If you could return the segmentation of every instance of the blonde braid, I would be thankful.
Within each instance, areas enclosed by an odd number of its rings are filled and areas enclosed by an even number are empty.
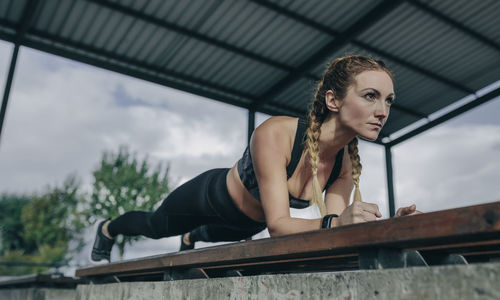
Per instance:
[[[309,115],[309,122],[307,130],[307,137],[306,141],[310,164],[311,164],[313,177],[312,186],[313,189],[312,194],[312,200],[311,205],[315,203],[318,207],[322,216],[326,215],[326,208],[324,202],[322,198],[322,193],[317,174],[318,170],[319,158],[319,139],[321,132],[321,122],[317,121],[315,116],[311,111]]]
[[[353,198],[353,202],[358,201],[362,201],[361,195],[359,187],[359,179],[361,174],[362,166],[360,161],[360,157],[358,153],[358,139],[355,137],[348,145],[348,150],[352,164],[352,175],[355,187],[354,195]]]

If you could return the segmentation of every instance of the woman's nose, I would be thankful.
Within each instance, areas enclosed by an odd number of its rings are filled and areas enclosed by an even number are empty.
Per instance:
[[[378,118],[383,119],[387,117],[389,112],[389,107],[384,103],[378,100],[375,112],[375,116]]]

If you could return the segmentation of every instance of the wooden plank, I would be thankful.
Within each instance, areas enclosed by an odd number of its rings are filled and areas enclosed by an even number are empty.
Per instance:
[[[447,210],[346,226],[330,229],[325,229],[280,237],[263,239],[155,256],[92,267],[83,268],[76,271],[76,276],[82,277],[117,274],[136,273],[140,270],[147,272],[163,270],[174,267],[188,268],[221,267],[235,265],[262,263],[275,263],[281,260],[331,257],[337,255],[356,254],[359,249],[365,247],[390,247],[403,248],[436,247],[450,247],[455,244],[460,244],[500,239],[500,202]]]

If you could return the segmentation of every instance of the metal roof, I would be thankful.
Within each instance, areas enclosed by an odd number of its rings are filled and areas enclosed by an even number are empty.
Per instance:
[[[334,57],[349,54],[365,54],[384,60],[395,74],[397,100],[391,111],[390,120],[382,130],[378,143],[393,145],[449,118],[500,95],[500,88],[483,95],[476,94],[478,90],[500,80],[500,1],[440,0],[375,1],[355,0],[332,1],[316,0],[243,0],[237,1],[205,0],[175,1],[149,0],[1,0],[0,5],[0,38],[22,46],[26,46],[249,109],[271,114],[305,115],[315,85],[329,61]],[[469,95],[475,95],[472,102],[436,120],[429,118],[431,114]],[[429,124],[396,138],[389,135],[426,118]]]

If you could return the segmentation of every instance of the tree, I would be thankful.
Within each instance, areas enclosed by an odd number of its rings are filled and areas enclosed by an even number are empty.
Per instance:
[[[82,216],[78,211],[78,207],[83,201],[83,197],[78,195],[79,184],[75,175],[69,175],[61,187],[48,188],[43,194],[38,195],[34,194],[30,198],[19,196],[11,196],[2,201],[3,207],[10,207],[11,215],[2,217],[2,224],[5,219],[7,226],[2,226],[2,238],[8,239],[8,242],[2,241],[2,262],[19,262],[33,265],[26,265],[15,268],[0,266],[0,274],[17,275],[42,272],[47,270],[51,264],[63,264],[70,260],[72,256],[80,250],[83,244],[82,232],[84,227]]]
[[[97,169],[93,171],[94,180],[92,193],[86,214],[86,218],[89,225],[94,224],[100,219],[115,218],[128,211],[134,210],[151,211],[159,201],[167,196],[170,190],[168,176],[168,165],[164,167],[160,162],[152,171],[147,157],[142,160],[138,160],[136,154],[131,154],[126,146],[120,146],[117,153],[105,152]],[[116,242],[119,249],[120,258],[122,258],[126,245],[138,240],[141,237],[120,237]]]
[[[30,201],[30,197],[25,195],[3,194],[0,197],[0,255],[3,255],[7,251],[12,251],[21,250],[24,252],[31,253],[35,251],[36,249],[35,245],[26,245],[26,241],[23,239],[22,235],[24,228],[23,223],[21,220],[21,215],[23,207]]]
[[[27,205],[23,209],[21,217],[24,224],[23,238],[27,241],[34,242],[38,251],[45,245],[52,247],[61,248],[60,257],[53,257],[53,260],[61,259],[59,260],[67,259],[66,254],[70,255],[79,251],[83,245],[83,237],[81,234],[85,225],[81,215],[78,211],[78,205],[84,201],[83,197],[78,195],[79,182],[74,175],[70,175],[64,182],[62,187],[48,188],[46,193],[39,196],[35,195]],[[74,249],[69,248],[70,241],[75,242]]]

